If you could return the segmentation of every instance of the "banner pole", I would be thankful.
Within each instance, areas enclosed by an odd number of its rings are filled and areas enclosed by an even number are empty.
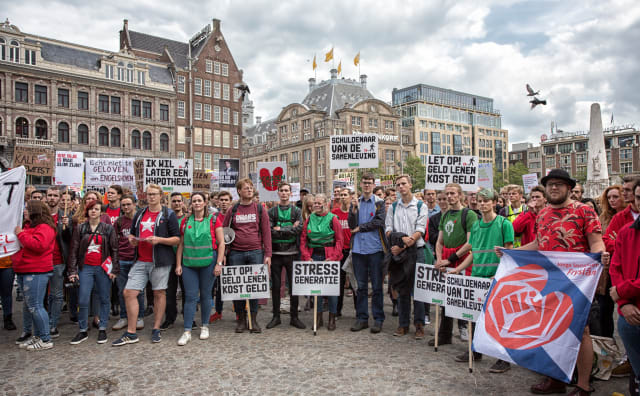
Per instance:
[[[65,200],[64,211],[64,216],[66,219],[68,211],[68,206]],[[66,192],[64,192],[68,195],[69,190],[69,186],[67,184],[66,188]],[[65,230],[66,229],[66,225],[63,224],[63,230]]]
[[[434,347],[434,351],[437,352],[438,350],[438,343],[439,339],[438,335],[439,331],[440,313],[440,305],[436,305],[436,309],[435,328],[435,334]]]
[[[250,307],[249,301],[247,298],[246,302],[245,309],[247,313],[248,325],[249,330],[251,331],[252,329],[252,325]]]
[[[313,328],[314,336],[318,335],[317,334],[317,303],[318,303],[317,299],[317,295],[314,295],[314,304],[313,311],[314,309],[313,318]]]
[[[469,361],[469,373],[473,373],[473,361],[472,342],[472,328],[473,324],[472,321],[468,321],[468,341]]]

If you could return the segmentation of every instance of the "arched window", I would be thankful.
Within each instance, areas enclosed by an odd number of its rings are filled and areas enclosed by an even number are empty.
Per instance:
[[[119,129],[117,128],[112,128],[111,133],[111,146],[114,147],[120,147],[121,145],[121,134]]]
[[[89,144],[89,133],[88,128],[86,124],[81,124],[79,125],[78,126],[78,144]]]
[[[103,126],[101,126],[98,131],[98,142],[99,146],[109,146],[109,131],[107,127]]]
[[[169,138],[167,134],[166,133],[162,133],[160,137],[160,151],[165,152],[169,152]]]
[[[141,136],[140,131],[136,130],[133,130],[131,134],[131,148],[134,149],[140,149],[141,147]]]
[[[127,64],[127,69],[126,74],[127,82],[132,83],[133,81],[134,71],[134,67],[131,63]]]
[[[124,81],[125,79],[125,73],[124,64],[123,62],[119,62],[117,66],[117,79],[120,81]]]
[[[9,60],[13,62],[18,63],[20,62],[20,51],[19,42],[15,40],[10,41],[10,45]]]
[[[6,43],[5,39],[1,38],[0,39],[0,60],[6,60]]]
[[[68,123],[64,122],[60,122],[58,126],[58,142],[61,143],[69,143],[69,127]]]
[[[48,136],[48,127],[46,121],[40,119],[36,121],[35,126],[35,138],[41,140],[47,140]]]
[[[150,132],[149,131],[145,131],[143,134],[143,149],[146,150],[152,150],[152,136]]]
[[[22,117],[21,117],[16,120],[15,136],[21,138],[29,138],[29,125],[28,120]]]

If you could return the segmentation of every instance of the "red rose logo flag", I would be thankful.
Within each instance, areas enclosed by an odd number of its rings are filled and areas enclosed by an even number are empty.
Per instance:
[[[265,202],[270,201],[279,201],[278,190],[278,184],[282,181],[287,181],[287,166],[286,162],[258,162],[257,166],[258,174],[258,186],[257,186],[261,201]]]

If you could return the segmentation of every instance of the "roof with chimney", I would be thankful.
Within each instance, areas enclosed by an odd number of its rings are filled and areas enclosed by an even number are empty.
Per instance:
[[[248,138],[252,138],[255,136],[264,134],[276,130],[276,124],[277,119],[273,119],[267,120],[256,124],[248,128],[243,132],[244,136]]]
[[[337,78],[335,69],[333,69],[331,79],[323,81],[315,85],[312,79],[310,85],[310,91],[301,103],[312,109],[320,110],[326,112],[328,117],[334,119],[338,119],[337,111],[346,107],[351,108],[360,101],[375,98],[366,88],[366,76],[361,76],[361,81],[357,81],[353,79]]]

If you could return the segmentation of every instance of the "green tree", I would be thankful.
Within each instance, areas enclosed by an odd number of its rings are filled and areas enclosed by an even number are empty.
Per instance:
[[[515,164],[510,166],[508,170],[508,180],[510,184],[523,185],[523,181],[522,176],[526,174],[530,173],[528,168],[522,162],[518,162]]]
[[[415,156],[409,156],[406,161],[404,165],[404,173],[410,175],[412,179],[413,191],[422,191],[425,186],[426,172],[426,168],[423,164],[419,157]]]

